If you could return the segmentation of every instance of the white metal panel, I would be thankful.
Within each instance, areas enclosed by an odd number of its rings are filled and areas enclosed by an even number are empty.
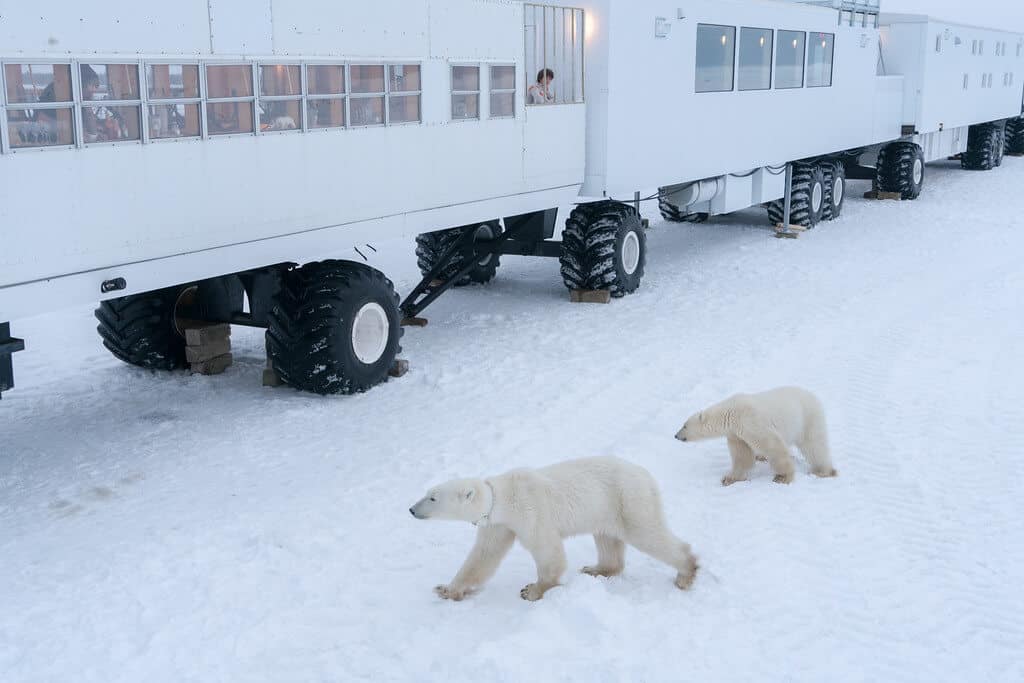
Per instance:
[[[513,56],[521,59],[524,52],[523,23],[523,6],[521,2],[512,2],[508,0],[462,0],[458,2],[430,2],[430,53],[432,57],[457,60],[473,59],[488,60],[506,60]],[[472,23],[467,22],[468,16],[473,18]]]
[[[223,55],[234,55],[269,54],[273,52],[273,32],[272,25],[275,3],[271,0],[209,0],[209,19],[211,48],[214,54]]]
[[[0,50],[6,56],[15,54],[42,55],[66,55],[70,53],[162,53],[180,55],[207,52],[210,48],[207,0],[179,0],[161,3],[123,2],[80,2],[58,1],[39,3],[16,0],[0,0]]]
[[[421,0],[378,0],[374,2],[327,2],[313,3],[306,0],[273,0],[274,49],[277,54],[312,56],[340,56],[386,58],[402,58],[414,55],[424,57],[429,54],[429,15],[431,3]],[[463,7],[465,25],[477,25],[476,19],[466,15]],[[491,30],[508,33],[513,27],[495,26]]]

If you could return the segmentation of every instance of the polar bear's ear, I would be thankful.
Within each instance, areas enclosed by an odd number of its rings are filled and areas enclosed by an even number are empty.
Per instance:
[[[475,493],[475,488],[470,488],[463,491],[463,499],[466,501],[470,501],[474,499]]]

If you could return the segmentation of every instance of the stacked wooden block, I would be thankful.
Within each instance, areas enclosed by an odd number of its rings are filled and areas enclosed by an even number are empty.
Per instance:
[[[185,329],[186,345],[186,360],[190,365],[192,372],[207,375],[215,375],[224,372],[233,362],[231,350],[231,329],[229,324],[215,324],[189,328]]]

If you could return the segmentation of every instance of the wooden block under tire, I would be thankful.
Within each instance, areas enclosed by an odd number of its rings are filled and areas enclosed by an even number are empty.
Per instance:
[[[191,364],[191,369],[193,373],[198,373],[204,375],[214,375],[222,373],[233,363],[233,357],[231,353],[227,353],[208,360]]]
[[[396,359],[389,371],[388,376],[398,378],[403,376],[409,371],[409,362],[404,359]]]
[[[187,346],[200,346],[229,339],[231,335],[231,329],[228,323],[210,325],[201,323],[196,326],[194,326],[185,321],[185,337]]]
[[[212,342],[197,346],[190,345],[186,346],[186,358],[189,363],[197,363],[210,360],[228,353],[231,351],[231,347],[230,338]]]
[[[591,303],[606,304],[610,303],[611,297],[610,290],[570,290],[570,301],[574,303]]]

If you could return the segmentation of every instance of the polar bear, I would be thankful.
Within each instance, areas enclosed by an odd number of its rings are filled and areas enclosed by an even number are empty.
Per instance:
[[[724,486],[745,480],[756,459],[765,455],[775,473],[774,482],[788,484],[793,480],[794,468],[790,445],[796,445],[810,464],[812,474],[821,477],[833,477],[837,475],[830,458],[824,410],[820,401],[806,389],[790,386],[753,394],[737,394],[690,417],[676,435],[676,439],[687,442],[726,436],[732,460],[732,470],[721,479]]]
[[[409,510],[416,519],[444,519],[470,522],[478,527],[476,542],[460,570],[449,584],[436,586],[435,592],[443,598],[457,601],[477,590],[492,576],[516,539],[533,555],[537,569],[537,580],[521,589],[520,597],[533,602],[542,598],[546,591],[557,585],[567,566],[563,538],[583,534],[593,534],[597,547],[598,563],[580,571],[595,576],[613,577],[623,571],[626,543],[678,570],[674,584],[681,589],[690,588],[699,565],[689,546],[673,535],[666,525],[659,490],[651,474],[643,468],[614,457],[599,457],[568,461],[538,469],[519,469],[484,479],[455,479],[432,489]]]

